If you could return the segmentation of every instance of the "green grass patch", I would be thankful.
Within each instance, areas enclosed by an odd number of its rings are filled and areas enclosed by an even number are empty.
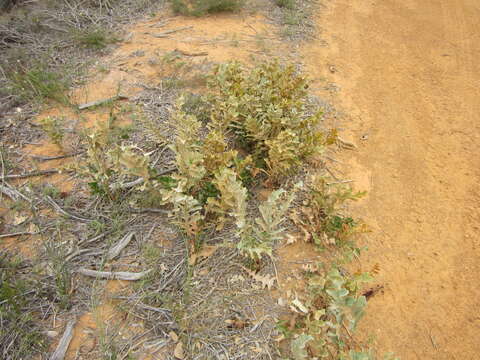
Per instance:
[[[75,33],[74,38],[78,44],[88,48],[99,50],[104,48],[108,45],[114,43],[119,40],[116,38],[106,30],[101,28],[95,28],[93,29],[89,28]]]
[[[36,285],[24,278],[21,274],[24,265],[21,260],[3,252],[0,255],[0,354],[3,354],[2,359],[9,360],[18,360],[31,358],[36,354],[40,354],[45,350],[46,344],[45,339],[40,330],[38,322],[32,309],[38,304],[37,290],[32,289]]]
[[[282,8],[284,8],[292,10],[295,8],[295,0],[275,0],[276,5]]]
[[[64,93],[68,87],[66,82],[58,72],[51,72],[45,64],[39,63],[24,71],[21,70],[13,72],[9,77],[11,90],[16,94],[26,101],[33,100],[41,101],[50,100],[54,100],[63,103],[67,103],[68,101],[67,97]]]
[[[195,0],[191,1],[181,0],[171,0],[172,8],[175,14],[179,14],[189,16],[202,16],[208,14],[226,12],[232,12],[237,11],[243,6],[244,2],[241,0]]]

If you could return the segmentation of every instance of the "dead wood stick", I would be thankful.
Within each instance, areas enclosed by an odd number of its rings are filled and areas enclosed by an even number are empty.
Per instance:
[[[102,99],[78,105],[78,109],[81,110],[83,110],[92,107],[97,106],[113,101],[124,99],[128,99],[128,97],[123,95],[117,95],[109,98],[103,99]]]
[[[79,152],[77,152],[69,154],[54,156],[47,156],[31,155],[32,158],[36,160],[43,161],[48,161],[66,158],[71,157],[73,157],[81,154],[85,152],[81,151]]]
[[[35,235],[41,233],[39,232],[31,232],[26,231],[22,232],[10,233],[4,234],[0,234],[0,240],[1,238],[16,237],[26,235]]]
[[[100,239],[112,233],[114,231],[112,230],[105,232],[93,237],[93,238],[88,239],[84,239],[79,242],[78,245],[80,245],[85,242],[86,244],[91,243]]]
[[[198,56],[207,56],[208,54],[209,53],[205,51],[199,52],[190,52],[179,49],[175,49],[174,52],[177,52],[182,55],[187,56],[195,57]]]
[[[193,26],[186,26],[182,27],[175,29],[168,30],[161,33],[159,33],[153,34],[151,33],[149,34],[157,38],[164,38],[171,34],[181,31],[193,28]]]
[[[145,271],[136,273],[130,272],[113,272],[99,271],[82,268],[76,271],[83,275],[103,279],[118,280],[135,281],[140,279],[149,274],[152,270],[152,269]]]
[[[89,256],[91,256],[103,254],[103,251],[102,251],[89,248],[87,249],[81,249],[68,255],[65,259],[65,262],[67,262],[78,256],[83,254],[88,253]]]
[[[50,360],[63,360],[65,356],[70,343],[73,336],[73,329],[76,322],[76,320],[71,320],[67,323],[66,328],[54,353],[51,355]]]
[[[340,146],[344,148],[349,150],[354,149],[358,148],[357,147],[354,143],[347,141],[339,137],[337,137],[337,141]]]
[[[18,191],[7,186],[1,185],[0,183],[0,193],[1,193],[9,197],[13,200],[16,201],[20,199],[22,199],[28,202],[32,202],[33,201]]]
[[[353,180],[340,180],[338,181],[332,182],[325,184],[328,185],[333,185],[338,184],[351,183],[355,181]]]
[[[14,295],[11,297],[15,298],[20,297],[25,297],[25,296],[35,292],[35,290],[30,290],[21,294]],[[10,298],[9,299],[1,301],[0,304],[1,305],[2,305],[7,302],[11,301]]]
[[[55,174],[59,172],[59,170],[57,169],[49,169],[45,170],[41,170],[23,174],[15,174],[7,175],[0,177],[0,180],[18,179],[31,177],[47,175]]]
[[[132,213],[140,213],[138,214],[145,213],[155,213],[166,214],[170,214],[171,211],[163,209],[155,208],[129,208],[128,211]]]
[[[139,185],[143,183],[145,178],[141,177],[133,181],[119,184],[111,184],[110,187],[111,190],[128,189],[137,185]]]
[[[156,312],[163,313],[171,312],[171,310],[162,308],[155,307],[141,303],[135,303],[134,305],[140,308],[147,310]]]
[[[135,235],[135,232],[129,232],[119,241],[114,246],[110,248],[107,254],[107,258],[108,260],[112,260],[119,255],[124,248],[128,245]]]
[[[325,168],[330,175],[335,179],[333,180],[339,181],[339,179],[329,168],[325,166]]]
[[[151,24],[150,23],[149,27],[162,27],[166,25],[171,20],[169,19],[165,19],[165,20]]]
[[[141,184],[145,181],[143,177],[141,177],[137,179],[130,182],[123,183],[119,184],[111,184],[110,186],[111,190],[128,189],[137,185]],[[177,169],[176,167],[172,167],[164,170],[155,175],[160,176],[168,174],[176,170]]]
[[[58,212],[63,215],[67,217],[72,218],[79,221],[85,222],[89,222],[92,220],[90,219],[84,218],[77,215],[72,214],[66,211],[59,206],[51,197],[47,195],[46,198],[47,202]]]

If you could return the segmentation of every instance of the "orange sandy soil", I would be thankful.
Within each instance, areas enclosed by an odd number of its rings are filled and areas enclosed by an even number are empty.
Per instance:
[[[332,100],[350,115],[350,121],[344,125],[349,138],[359,146],[356,152],[343,155],[345,177],[355,180],[357,188],[369,190],[369,196],[357,206],[354,212],[374,228],[368,244],[370,250],[360,259],[365,269],[378,262],[381,271],[376,281],[385,285],[384,294],[372,298],[358,330],[358,334],[373,334],[375,347],[380,351],[393,351],[405,360],[418,359],[472,360],[480,357],[480,287],[480,245],[479,234],[480,212],[480,160],[477,149],[480,138],[480,62],[480,3],[475,0],[401,0],[365,1],[333,0],[317,21],[328,47],[317,47],[314,41],[303,48],[303,59],[311,76],[323,76],[340,87],[340,92]]]
[[[165,26],[156,26],[166,19],[164,15],[130,27],[130,37],[102,62],[109,72],[100,72],[85,86],[72,92],[71,98],[80,103],[111,97],[119,91],[125,95],[134,95],[140,90],[134,82],[153,83],[161,73],[157,60],[174,49],[192,53],[208,52],[207,56],[191,57],[193,62],[239,60],[248,62],[277,55],[302,62],[308,75],[313,79],[317,94],[333,103],[346,114],[340,121],[344,137],[357,145],[356,151],[339,154],[337,168],[344,177],[353,180],[357,189],[369,191],[369,196],[352,210],[374,229],[368,240],[369,251],[360,259],[359,267],[367,269],[378,263],[381,270],[376,280],[385,290],[370,299],[366,316],[358,330],[359,334],[373,335],[373,344],[380,352],[393,351],[403,359],[477,359],[480,348],[480,317],[477,313],[480,300],[478,282],[480,273],[478,232],[480,219],[478,186],[480,160],[474,148],[480,139],[480,127],[475,117],[480,111],[480,66],[477,60],[480,55],[480,4],[474,0],[402,0],[364,1],[328,0],[317,17],[318,39],[301,44],[287,44],[279,39],[277,30],[261,16],[240,14],[193,18],[173,17]],[[94,346],[88,334],[103,320],[118,316],[107,301],[96,310],[80,316],[67,358],[72,360],[80,346]],[[312,249],[305,243],[281,248],[280,278],[286,289],[295,280],[294,263],[315,258]],[[79,117],[78,127],[89,127],[108,116],[99,109],[76,114],[64,109],[49,109],[38,117],[61,113]],[[58,155],[58,149],[46,144],[23,149],[33,154]],[[156,38],[153,34],[186,26],[192,27],[165,38]],[[67,192],[73,186],[63,174],[43,180],[63,183]],[[69,160],[41,165],[47,168],[61,165]],[[140,57],[130,55],[138,50],[146,52]],[[15,246],[14,239],[6,239],[4,244]]]

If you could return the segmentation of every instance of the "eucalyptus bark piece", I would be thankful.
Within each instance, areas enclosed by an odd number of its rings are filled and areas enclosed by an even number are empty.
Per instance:
[[[98,100],[78,105],[78,109],[81,110],[87,109],[88,108],[97,106],[113,101],[125,99],[128,99],[128,97],[123,95],[117,95],[112,97]]]
[[[14,189],[4,185],[0,184],[0,193],[1,193],[9,197],[13,200],[16,201],[20,199],[24,200],[28,202],[32,202],[32,200],[28,198],[24,195],[18,191]]]
[[[149,274],[152,270],[152,269],[145,271],[136,273],[130,272],[113,272],[99,271],[82,268],[76,271],[83,275],[96,278],[102,279],[117,280],[134,281],[139,280]]]
[[[73,329],[76,322],[76,320],[70,320],[67,324],[64,332],[56,349],[52,355],[51,356],[49,360],[63,360],[70,344],[71,340],[73,336]]]
[[[120,254],[122,250],[126,247],[135,236],[135,232],[129,232],[119,241],[114,246],[110,248],[107,254],[107,258],[108,260],[112,260]]]

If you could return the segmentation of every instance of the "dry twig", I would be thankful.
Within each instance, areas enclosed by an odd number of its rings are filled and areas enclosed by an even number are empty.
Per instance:
[[[182,27],[175,29],[168,30],[161,33],[155,33],[157,34],[148,33],[151,35],[157,38],[164,38],[171,34],[181,31],[193,28],[193,26],[185,26],[183,27]]]
[[[123,95],[117,95],[110,98],[102,99],[90,102],[83,104],[78,105],[78,109],[81,110],[87,109],[88,108],[97,106],[110,102],[118,100],[127,99],[128,99],[128,97]]]
[[[31,232],[25,231],[23,232],[10,233],[4,234],[0,234],[0,238],[17,237],[25,235],[35,235],[41,233],[39,232]]]
[[[53,156],[45,156],[31,155],[32,158],[39,161],[48,161],[66,158],[71,157],[73,157],[81,154],[85,152],[82,151],[81,151],[73,153],[63,155]]]
[[[184,50],[176,49],[173,51],[176,52],[182,55],[187,56],[195,57],[198,56],[207,56],[208,54],[209,53],[205,51],[199,52],[189,52]]]
[[[23,174],[14,174],[2,176],[0,179],[1,180],[18,179],[32,177],[47,175],[55,174],[59,172],[59,170],[57,169],[49,169],[45,170],[41,170]]]
[[[84,218],[77,215],[72,214],[66,211],[59,206],[51,197],[47,195],[46,198],[47,202],[59,213],[67,217],[72,218],[79,221],[85,222],[89,222],[92,220],[90,219]]]
[[[144,178],[141,177],[137,179],[129,182],[118,184],[111,184],[110,187],[111,190],[128,189],[141,184],[145,181]],[[171,167],[157,173],[157,176],[160,176],[165,175],[171,173],[177,169],[176,167]]]

